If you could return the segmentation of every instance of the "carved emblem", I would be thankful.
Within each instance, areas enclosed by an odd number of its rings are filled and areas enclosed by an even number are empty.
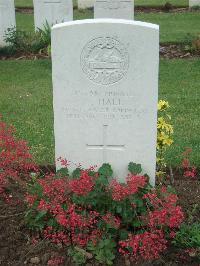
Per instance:
[[[81,65],[83,71],[89,79],[98,84],[107,85],[115,83],[122,79],[127,72],[129,64],[129,58],[127,50],[123,44],[119,41],[111,37],[99,37],[87,43],[83,49],[81,56]]]

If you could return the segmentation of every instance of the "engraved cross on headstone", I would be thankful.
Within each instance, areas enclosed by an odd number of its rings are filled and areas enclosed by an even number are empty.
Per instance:
[[[94,150],[102,150],[103,152],[103,162],[107,162],[107,151],[110,150],[123,151],[125,147],[125,145],[116,144],[116,145],[107,144],[107,133],[108,125],[103,125],[103,143],[101,144],[86,144],[87,148],[87,149]]]

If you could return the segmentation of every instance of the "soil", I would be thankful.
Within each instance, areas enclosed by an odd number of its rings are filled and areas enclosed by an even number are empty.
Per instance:
[[[42,266],[48,265],[48,260],[53,257],[58,256],[64,256],[65,259],[63,265],[68,266],[72,266],[74,265],[70,259],[66,254],[66,249],[61,245],[53,245],[47,241],[41,239],[39,235],[35,234],[33,235],[31,231],[27,229],[24,221],[25,207],[22,200],[22,192],[15,188],[11,188],[12,196],[10,199],[10,203],[0,202],[0,265],[5,266],[20,266],[24,265],[31,266],[37,265]],[[193,180],[192,179],[180,178],[181,174],[179,170],[175,170],[174,173],[174,182],[172,186],[175,188],[179,196],[179,203],[182,207],[185,213],[186,219],[193,219],[194,222],[200,219],[200,199],[200,178]],[[164,253],[160,259],[149,263],[138,263],[137,265],[142,266],[161,265],[165,266],[186,265],[191,265],[200,266],[200,260],[198,263],[196,257],[191,256],[184,254],[184,251],[170,246],[169,249]],[[124,262],[121,258],[117,258],[114,266],[130,266],[135,265],[128,261]],[[87,262],[86,266],[94,266],[99,265],[91,262]],[[51,168],[47,167],[43,167],[42,171],[45,172]],[[33,240],[35,238],[39,240],[35,244]]]
[[[200,10],[198,9],[190,9],[189,7],[175,6],[170,6],[165,5],[161,6],[137,6],[134,8],[136,13],[158,13],[169,12],[176,13],[191,12],[189,11],[196,12],[194,11],[199,12]],[[18,7],[20,8],[16,8],[16,12],[28,14],[32,14],[33,12],[33,8],[31,7]],[[77,7],[74,7],[74,9],[77,9]]]
[[[200,56],[200,51],[195,52],[185,51],[184,49],[184,45],[178,44],[167,44],[163,45],[160,45],[160,56],[161,58],[172,59],[184,58],[188,59],[195,58],[199,58]],[[20,52],[10,55],[1,54],[1,51],[0,53],[0,60],[25,60],[23,59],[29,60],[46,59],[50,58],[47,54],[43,53],[30,53]]]

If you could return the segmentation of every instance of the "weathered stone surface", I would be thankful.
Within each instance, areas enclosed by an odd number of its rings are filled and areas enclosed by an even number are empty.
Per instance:
[[[11,28],[16,27],[15,12],[14,0],[0,0],[0,46],[4,46],[6,45],[5,38],[5,33],[7,32],[8,28]]]
[[[196,6],[200,6],[200,0],[189,0],[189,6],[192,7]]]
[[[124,19],[128,19],[132,20],[134,16],[134,4],[133,0],[96,0],[94,6],[94,18],[113,18]]]
[[[59,23],[73,20],[73,5],[72,0],[33,0],[34,6],[34,11],[35,31],[39,28],[44,28],[47,22],[50,26]]]
[[[56,158],[61,157],[65,158],[72,162],[71,168],[80,163],[84,168],[93,165],[100,165],[105,162],[110,163],[113,167],[115,176],[123,180],[127,173],[127,166],[130,161],[142,164],[144,171],[150,175],[152,184],[154,184],[156,157],[157,109],[158,87],[159,41],[159,30],[157,25],[127,20],[106,19],[75,21],[54,26],[52,30],[52,47],[53,81],[54,115],[55,142]],[[61,167],[57,161],[57,168]]]

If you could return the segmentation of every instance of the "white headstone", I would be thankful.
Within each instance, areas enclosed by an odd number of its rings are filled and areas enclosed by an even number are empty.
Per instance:
[[[82,9],[93,8],[94,6],[94,1],[96,0],[78,0],[78,9]]]
[[[127,167],[129,162],[141,163],[145,172],[150,175],[152,184],[154,184],[156,156],[157,110],[158,86],[159,42],[159,29],[157,25],[127,20],[107,19],[96,19],[71,22],[53,26],[52,32],[53,91],[54,107],[54,125],[56,158],[60,157],[65,158],[74,163],[80,163],[84,168],[93,165],[100,165],[105,162],[110,163],[114,170],[114,175],[123,180],[127,172]],[[61,167],[57,161],[57,168]]]
[[[2,46],[6,45],[5,40],[4,42],[5,34],[7,32],[8,28],[11,28],[16,27],[15,12],[14,0],[0,0],[0,46]]]
[[[39,28],[44,28],[44,26],[47,22],[51,26],[58,23],[69,21],[73,20],[73,5],[72,0],[33,0],[34,6],[34,11],[35,31]]]
[[[133,0],[96,0],[94,6],[94,18],[113,18],[124,19],[128,19],[132,20],[134,16],[134,4]]]
[[[192,7],[196,6],[200,6],[200,0],[189,0],[189,6]]]

